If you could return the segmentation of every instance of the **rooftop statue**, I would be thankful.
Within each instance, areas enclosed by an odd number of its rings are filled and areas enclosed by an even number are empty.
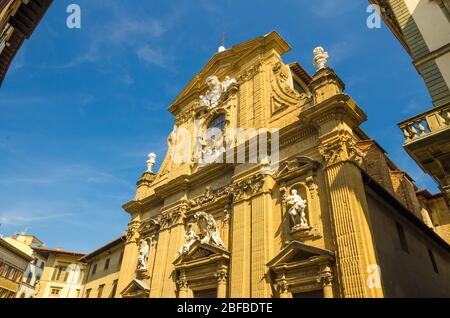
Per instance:
[[[320,70],[327,67],[327,65],[329,57],[328,52],[324,52],[326,51],[321,47],[318,47],[314,49],[314,58],[313,63],[317,70]]]

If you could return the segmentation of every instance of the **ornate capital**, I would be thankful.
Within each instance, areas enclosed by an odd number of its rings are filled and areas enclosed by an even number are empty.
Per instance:
[[[180,290],[184,290],[188,289],[188,283],[186,275],[183,273],[179,275],[176,281],[177,289]]]
[[[125,233],[126,239],[126,243],[124,244],[130,244],[134,243],[137,244],[138,242],[137,233],[140,226],[140,222],[138,221],[133,221],[131,222],[130,222],[128,227]]]
[[[184,218],[186,213],[190,210],[190,206],[189,202],[185,201],[183,201],[175,208],[169,211],[166,211],[161,214],[160,221],[161,230],[167,229],[177,225],[182,224]]]
[[[340,162],[347,161],[355,161],[359,166],[362,162],[363,155],[361,150],[357,147],[356,142],[354,138],[350,136],[342,136],[337,139],[327,144],[320,146],[319,149],[320,154],[323,156],[328,166],[333,165]]]
[[[325,288],[326,287],[332,285],[334,279],[332,270],[330,266],[326,265],[321,267],[317,281],[320,284]]]
[[[265,179],[263,175],[254,175],[250,177],[239,181],[233,184],[233,194],[235,200],[240,200],[249,198],[258,194],[262,192],[265,183]]]
[[[219,270],[215,275],[219,284],[222,283],[226,283],[228,279],[228,271],[226,270]]]
[[[277,283],[277,288],[278,292],[280,295],[287,294],[290,292],[289,285],[286,280],[282,280]]]

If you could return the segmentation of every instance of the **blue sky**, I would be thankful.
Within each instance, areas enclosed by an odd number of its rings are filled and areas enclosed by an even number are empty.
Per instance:
[[[130,218],[120,207],[133,198],[136,182],[145,169],[146,154],[156,151],[161,161],[165,153],[167,137],[172,128],[173,118],[166,110],[175,97],[216,51],[223,32],[227,32],[226,45],[230,46],[276,30],[291,44],[294,49],[283,58],[285,62],[298,61],[312,73],[312,50],[321,44],[330,54],[330,64],[347,84],[347,91],[370,117],[362,128],[382,145],[396,163],[416,180],[420,187],[436,188],[432,180],[422,172],[402,149],[403,136],[395,124],[430,107],[431,101],[423,83],[406,53],[385,25],[380,29],[367,29],[367,1],[331,0],[280,0],[276,1],[246,0],[181,0],[177,1],[97,0],[55,0],[44,19],[16,57],[0,91],[0,224],[0,233],[6,235],[25,230],[39,237],[48,246],[88,252],[122,234]],[[82,11],[82,28],[77,30],[66,28],[66,7],[71,3],[80,4]]]

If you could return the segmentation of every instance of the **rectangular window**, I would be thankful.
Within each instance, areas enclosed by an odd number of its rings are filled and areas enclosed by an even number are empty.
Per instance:
[[[93,289],[87,289],[85,293],[85,298],[90,298],[91,290]]]
[[[119,267],[121,265],[123,260],[124,253],[123,250],[120,254],[119,260],[118,265],[119,263]]]
[[[104,270],[108,270],[109,268],[110,263],[110,259],[108,259],[110,258],[106,259],[104,267]]]
[[[117,290],[118,280],[114,280],[112,289],[111,293],[110,298],[115,298]]]
[[[104,285],[100,285],[98,289],[98,293],[97,298],[102,298],[103,293],[105,285],[103,284]]]
[[[433,268],[435,272],[435,273],[439,274],[439,270],[433,253],[429,248],[428,251],[428,252],[430,260],[432,264]]]
[[[61,292],[61,288],[51,288],[50,296],[53,297],[59,297]]]
[[[92,271],[92,275],[95,275],[97,270],[97,264],[94,264],[93,267]]]
[[[400,223],[396,223],[397,230],[401,247],[404,252],[409,253],[409,248],[408,243],[406,237],[406,235],[402,226]]]
[[[30,273],[27,275],[26,283],[29,284],[30,284],[33,276],[32,272],[28,272]]]
[[[67,267],[65,266],[56,266],[54,272],[53,271],[52,281],[65,282],[67,281],[68,277]]]

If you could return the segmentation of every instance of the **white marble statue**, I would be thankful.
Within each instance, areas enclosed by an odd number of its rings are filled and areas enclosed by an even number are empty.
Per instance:
[[[216,162],[225,152],[226,151],[224,145],[223,147],[223,142],[222,138],[219,138],[219,140],[216,140],[216,137],[217,136],[213,135],[208,138],[203,140],[202,146],[203,146],[202,152],[203,156],[203,160],[202,163],[204,163],[208,164]]]
[[[204,212],[199,212],[194,215],[201,233],[201,243],[208,243],[213,244],[220,247],[225,248],[225,246],[220,236],[219,229],[213,216]]]
[[[227,76],[224,81],[225,82],[220,82],[216,76],[211,76],[207,78],[206,82],[209,88],[206,95],[200,95],[200,105],[208,107],[213,108],[217,107],[221,97],[228,89],[231,85],[236,83],[236,80],[231,78]]]
[[[197,235],[193,229],[192,225],[190,224],[184,236],[185,236],[186,243],[182,246],[178,253],[178,256],[186,254],[189,250],[192,245],[198,240],[198,236]]]
[[[321,47],[317,47],[316,49],[315,47],[313,54],[314,54],[314,58],[313,63],[317,70],[320,70],[326,67],[327,67],[327,65],[329,57],[328,53]]]
[[[288,207],[288,212],[292,219],[295,228],[307,228],[309,227],[305,212],[307,205],[307,201],[302,199],[297,190],[293,189],[291,192],[291,195],[286,198],[287,203]]]
[[[148,156],[147,165],[147,172],[152,173],[153,173],[153,169],[156,164],[156,154],[152,153],[151,152]]]
[[[148,240],[142,240],[140,244],[139,251],[138,260],[138,264],[137,268],[140,272],[141,271],[147,270],[148,262],[148,256],[150,248],[149,243],[146,241]]]

